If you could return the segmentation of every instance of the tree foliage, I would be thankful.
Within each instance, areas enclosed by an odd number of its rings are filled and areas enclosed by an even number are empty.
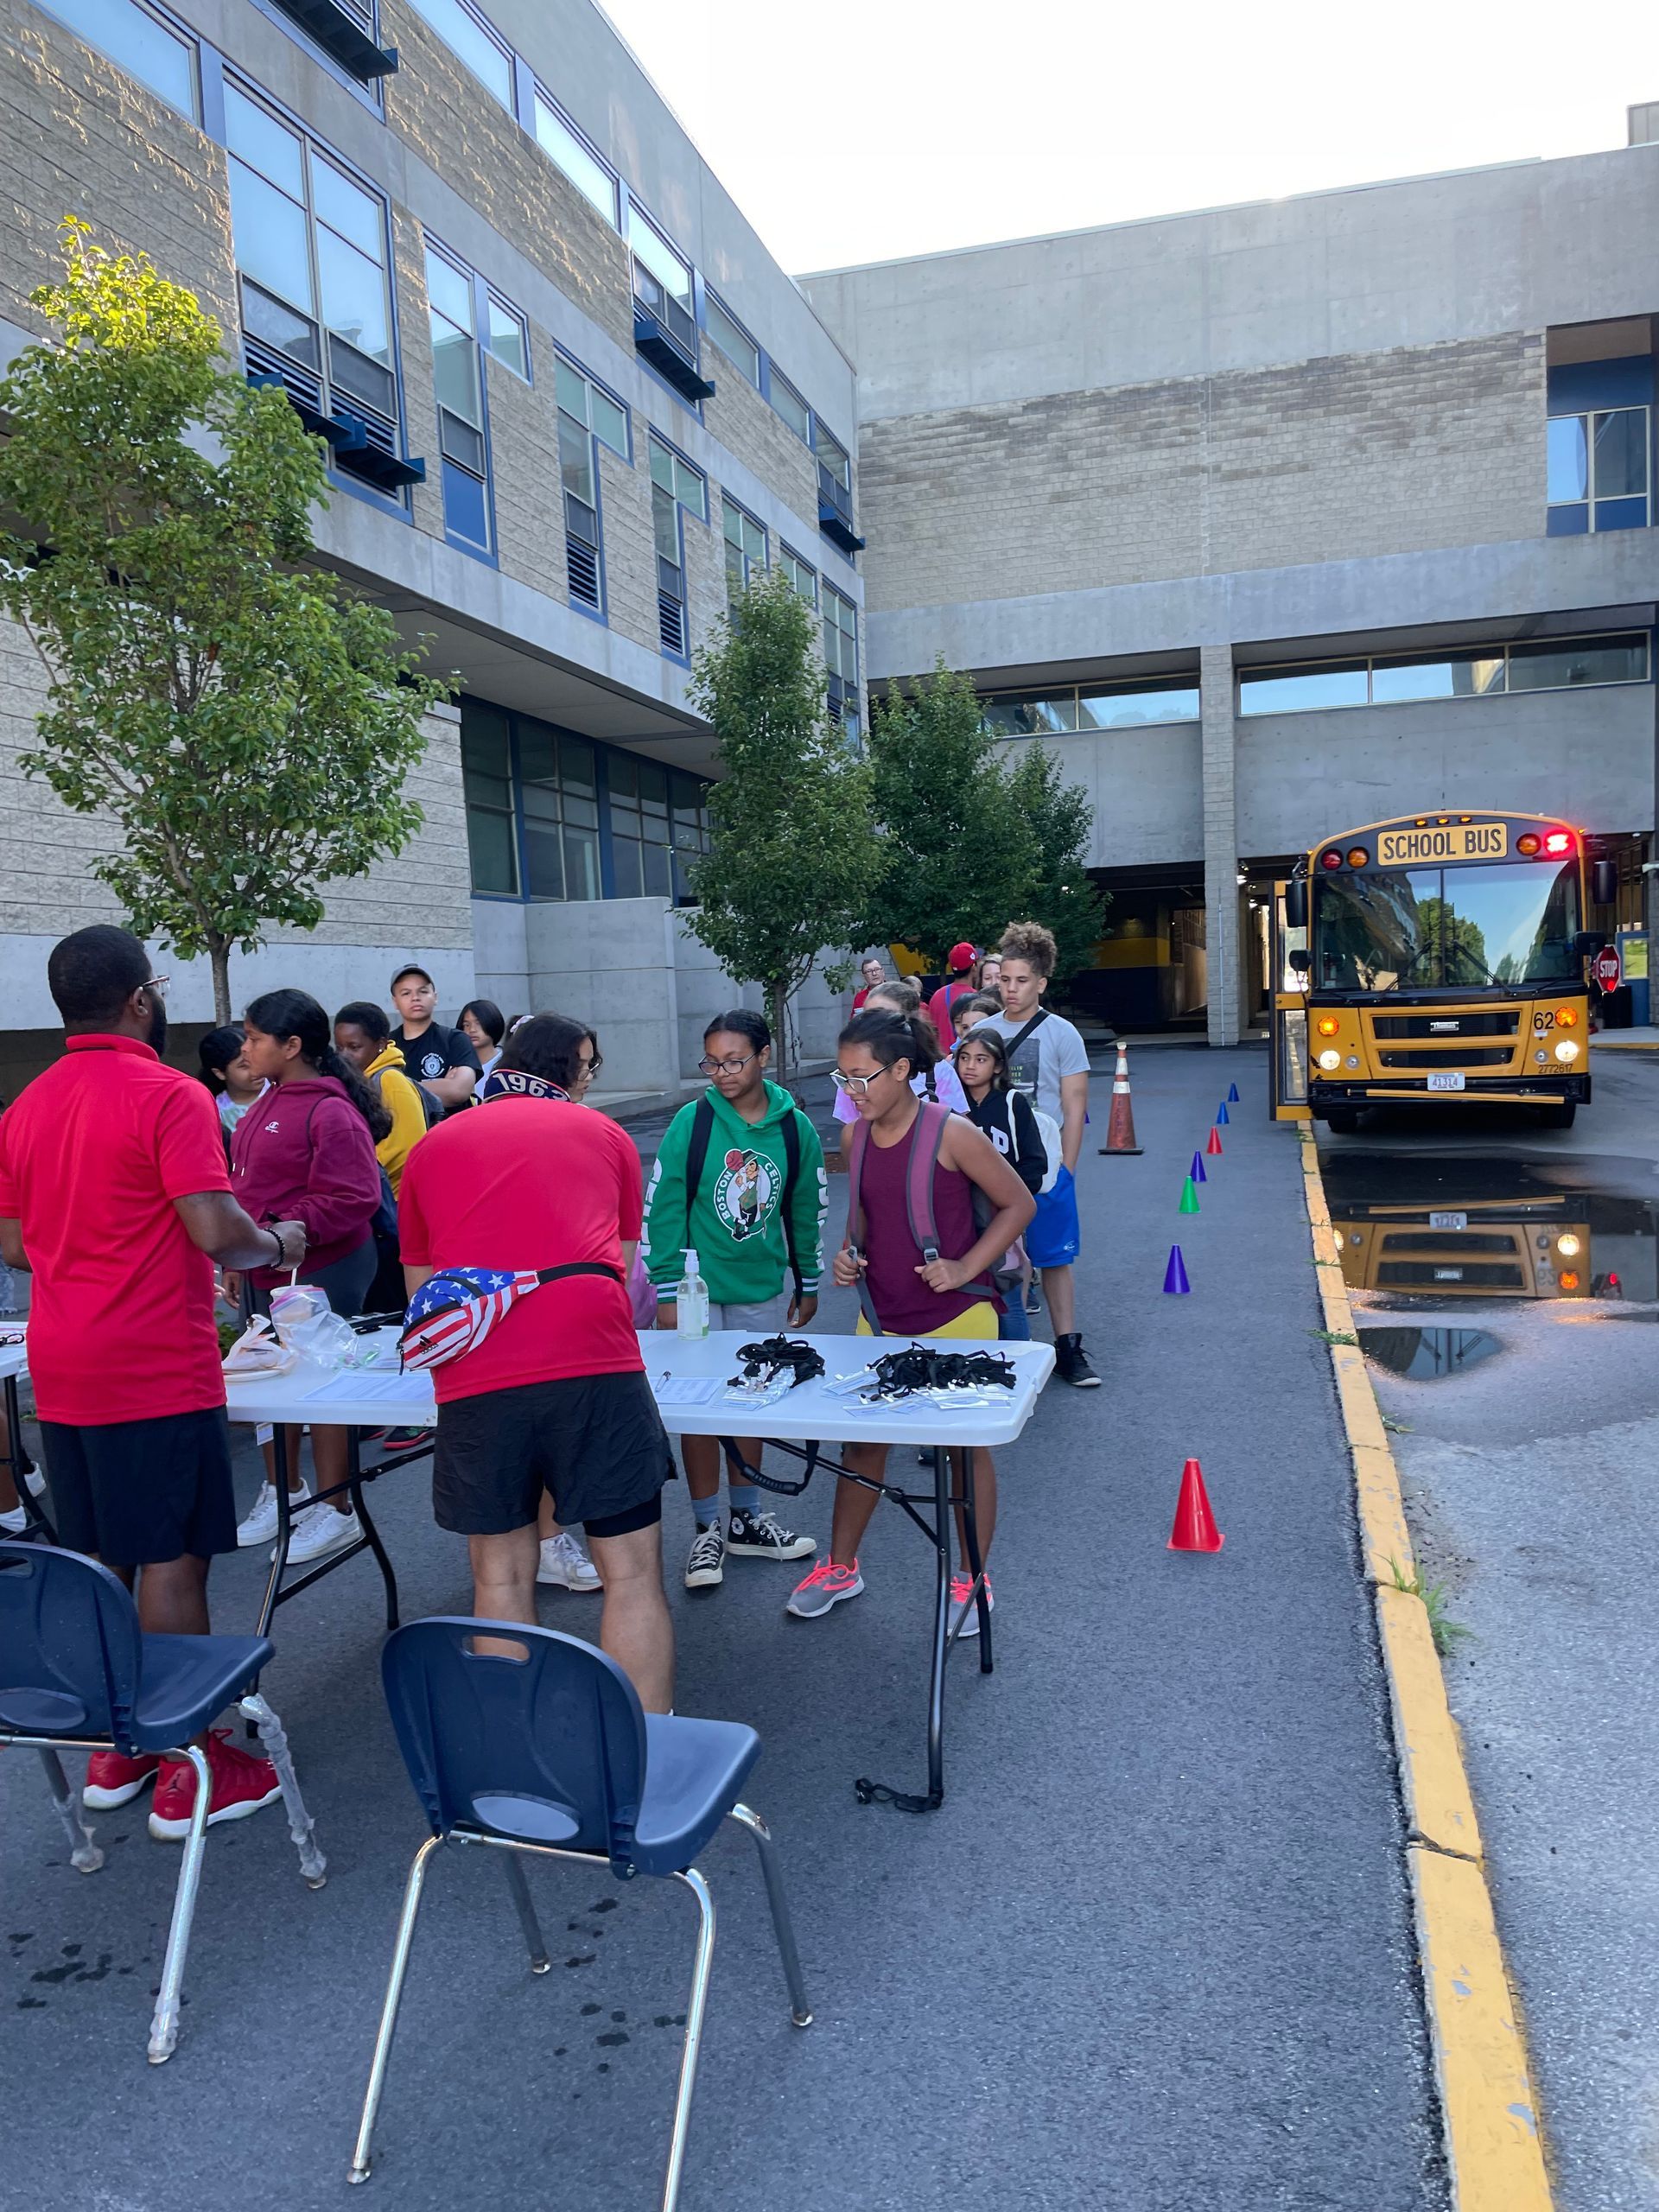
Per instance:
[[[717,639],[697,655],[690,692],[713,731],[727,773],[709,794],[712,849],[691,873],[699,906],[687,916],[688,927],[734,977],[756,980],[766,988],[781,1068],[788,1057],[784,1003],[810,974],[823,950],[852,945],[865,908],[872,868],[868,771],[826,716],[827,683],[813,611],[776,570],[753,582]],[[829,970],[833,988],[848,971]]]
[[[421,678],[388,613],[353,597],[333,576],[301,564],[312,550],[309,508],[324,501],[323,450],[280,391],[252,390],[223,355],[220,328],[190,292],[162,277],[146,257],[108,255],[73,218],[63,224],[65,278],[31,295],[58,342],[26,347],[0,386],[10,435],[0,455],[0,505],[20,515],[29,537],[0,544],[0,603],[32,637],[48,672],[48,704],[23,764],[76,812],[111,814],[122,830],[122,848],[92,862],[140,934],[162,936],[184,957],[211,957],[218,1018],[229,1019],[228,954],[255,950],[272,925],[312,930],[324,917],[320,887],[403,849],[423,820],[403,785],[423,747],[421,714],[449,687]]]
[[[1010,809],[1029,827],[1035,858],[1030,886],[1019,912],[1039,919],[1057,938],[1057,976],[1065,980],[1086,964],[1103,931],[1108,897],[1094,883],[1086,868],[1094,810],[1083,785],[1065,784],[1058,759],[1037,740],[1021,745],[1008,782]]]

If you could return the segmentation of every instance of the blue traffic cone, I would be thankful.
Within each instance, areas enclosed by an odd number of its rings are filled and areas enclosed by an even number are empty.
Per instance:
[[[1227,1103],[1240,1103],[1240,1096],[1236,1082],[1230,1085]]]
[[[1166,1269],[1163,1288],[1165,1294],[1189,1294],[1191,1288],[1179,1246],[1175,1244],[1172,1249]]]
[[[1216,1119],[1216,1126],[1228,1125],[1230,1119],[1225,1101],[1219,1105]]]
[[[1202,1153],[1194,1151],[1192,1166],[1189,1172],[1192,1181],[1196,1184],[1205,1183],[1208,1179],[1204,1166],[1204,1156]]]

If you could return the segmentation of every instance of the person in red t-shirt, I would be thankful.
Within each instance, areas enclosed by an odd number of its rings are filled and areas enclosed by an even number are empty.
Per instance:
[[[926,1011],[943,1045],[952,1037],[951,1007],[957,1000],[973,994],[976,987],[971,976],[976,958],[976,948],[964,940],[952,946],[948,957],[949,974],[946,982],[933,993],[926,1003]]]
[[[27,1344],[59,1537],[66,1548],[96,1556],[136,1592],[140,1623],[146,1633],[207,1634],[208,1562],[236,1544],[225,1387],[214,1318],[213,1266],[298,1265],[306,1254],[305,1230],[293,1220],[258,1227],[231,1195],[215,1104],[200,1084],[159,1059],[168,1031],[163,988],[140,941],[125,931],[101,925],[75,932],[53,949],[47,979],[67,1030],[65,1056],[26,1088],[0,1122],[0,1257],[35,1276]],[[175,1840],[188,1829],[197,1782],[189,1761],[92,1753],[85,1801],[97,1808],[124,1804],[156,1779],[150,1834]],[[213,1823],[256,1810],[280,1794],[273,1768],[234,1747],[225,1732],[208,1736]]]
[[[476,1348],[432,1370],[437,1412],[432,1496],[438,1525],[468,1537],[478,1617],[534,1623],[538,1505],[545,1490],[559,1524],[583,1523],[604,1587],[601,1644],[629,1674],[647,1710],[666,1711],[672,1700],[673,1640],[661,1579],[661,1487],[673,1468],[670,1447],[646,1379],[626,1281],[642,1228],[643,1185],[638,1151],[619,1125],[573,1103],[586,1027],[557,1014],[539,1014],[510,1033],[482,1107],[438,1124],[409,1157],[399,1196],[400,1242],[410,1297],[440,1268],[542,1269],[577,1262],[596,1263],[615,1275],[577,1274],[543,1285],[514,1304]]]
[[[878,957],[869,956],[860,965],[861,988],[855,993],[852,1001],[852,1010],[855,1014],[861,1010],[870,993],[878,988],[887,981],[884,963]]]

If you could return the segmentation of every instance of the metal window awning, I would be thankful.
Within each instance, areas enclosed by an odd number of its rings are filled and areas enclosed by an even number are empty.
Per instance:
[[[397,48],[381,48],[364,28],[359,11],[340,0],[272,0],[281,11],[300,24],[322,49],[360,83],[396,73],[399,66]]]
[[[637,350],[678,393],[695,403],[714,395],[715,384],[702,377],[697,365],[671,335],[664,323],[636,297],[634,303],[634,343]]]

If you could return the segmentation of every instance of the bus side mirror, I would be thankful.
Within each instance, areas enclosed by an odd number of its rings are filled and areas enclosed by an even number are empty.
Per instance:
[[[1609,942],[1605,933],[1598,931],[1580,931],[1573,940],[1573,957],[1581,960],[1592,958]]]
[[[1290,951],[1287,957],[1288,964],[1293,972],[1305,977],[1311,970],[1311,957],[1306,950],[1298,949]]]
[[[1597,859],[1592,864],[1592,899],[1598,906],[1612,905],[1617,901],[1618,880],[1617,864],[1611,859]]]
[[[1298,930],[1306,929],[1308,922],[1307,886],[1306,880],[1299,879],[1287,882],[1285,893],[1285,922],[1287,928]]]

